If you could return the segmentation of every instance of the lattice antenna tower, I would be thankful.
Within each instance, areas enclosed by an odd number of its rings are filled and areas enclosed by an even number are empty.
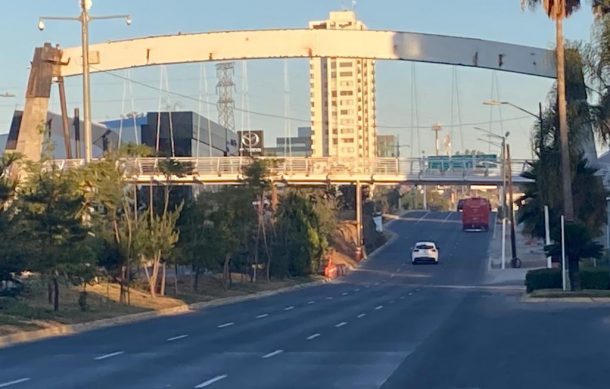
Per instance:
[[[217,103],[218,121],[220,125],[229,130],[235,130],[235,120],[234,115],[235,101],[233,95],[235,89],[235,85],[233,80],[234,70],[234,62],[224,62],[216,64],[217,83],[216,90],[218,97]]]

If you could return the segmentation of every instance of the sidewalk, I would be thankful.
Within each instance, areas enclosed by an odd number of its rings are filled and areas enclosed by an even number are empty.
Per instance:
[[[546,258],[544,252],[544,245],[542,240],[531,239],[529,236],[523,234],[521,225],[516,227],[516,245],[517,257],[521,260],[522,264],[521,268],[513,269],[510,263],[512,256],[510,234],[510,224],[506,223],[505,248],[505,269],[501,269],[502,257],[502,225],[497,223],[492,231],[492,237],[489,248],[488,255],[489,259],[487,272],[485,282],[487,284],[518,284],[523,285],[527,271],[533,269],[546,267]]]

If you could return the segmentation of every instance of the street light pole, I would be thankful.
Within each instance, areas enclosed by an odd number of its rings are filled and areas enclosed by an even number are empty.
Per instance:
[[[131,25],[131,19],[130,15],[90,16],[89,11],[92,6],[92,0],[79,0],[79,3],[81,12],[79,16],[69,17],[43,16],[39,18],[38,28],[42,31],[45,27],[44,20],[57,20],[78,21],[81,25],[82,66],[83,80],[83,103],[84,125],[84,133],[85,153],[84,158],[86,163],[90,162],[92,158],[92,126],[90,82],[89,39],[89,22],[93,20],[104,19],[124,19],[127,25]]]
[[[91,111],[90,79],[89,54],[89,39],[88,26],[90,20],[87,5],[89,5],[86,0],[80,0],[81,9],[81,13],[80,17],[81,27],[82,57],[83,62],[82,66],[83,70],[83,102],[84,124],[85,163],[89,163],[92,158],[92,134]]]

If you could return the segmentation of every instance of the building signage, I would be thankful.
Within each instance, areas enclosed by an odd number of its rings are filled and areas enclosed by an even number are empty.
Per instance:
[[[258,156],[262,155],[263,150],[264,146],[264,142],[263,131],[238,131],[238,135],[239,149],[240,155],[247,156]]]

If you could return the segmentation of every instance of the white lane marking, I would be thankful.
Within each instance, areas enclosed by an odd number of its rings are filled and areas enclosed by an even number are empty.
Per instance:
[[[362,313],[358,315],[357,318],[361,318],[367,315],[364,313]]]
[[[124,351],[119,351],[115,352],[99,356],[94,358],[94,360],[102,360],[116,356],[123,354],[124,354]]]
[[[334,326],[338,328],[344,326],[348,324],[347,322],[342,322],[337,324]]]
[[[383,308],[383,305],[380,305],[376,307],[375,306],[375,310],[379,310]]]
[[[334,298],[330,296],[329,296],[325,298],[328,300],[332,300]]]
[[[318,333],[316,333],[312,335],[308,337],[307,336],[307,340],[311,340],[316,338],[320,336],[320,334]]]
[[[429,211],[427,212],[419,219],[418,220],[415,224],[417,224],[421,222],[430,212]]]
[[[356,288],[355,290],[354,288],[354,292],[359,292],[360,290],[360,288]]]
[[[389,277],[394,278],[395,276],[395,274],[391,274],[391,276]]]
[[[228,322],[217,326],[217,328],[225,328],[231,326],[232,326],[236,323],[232,322]]]
[[[381,284],[379,282],[375,282],[374,285],[375,286],[377,286]]]
[[[418,288],[416,288],[415,291],[418,292],[421,290]]]
[[[283,353],[283,350],[279,349],[277,350],[276,350],[261,357],[264,359],[267,359],[279,354]]]
[[[349,294],[347,292],[343,292],[342,295],[342,296],[346,296]]]
[[[389,304],[394,304],[395,302],[395,300],[391,300],[390,299]]]
[[[258,319],[264,318],[269,316],[269,314],[265,313],[266,314],[261,314],[255,317]]]
[[[3,383],[0,383],[0,388],[6,387],[14,385],[25,382],[30,380],[32,378],[27,377],[25,378],[23,378],[7,382]]]
[[[399,298],[400,300],[404,300],[405,298],[405,296],[400,296]]]
[[[313,300],[310,301],[309,300],[307,304],[312,305],[310,304],[315,304],[315,301]]]
[[[396,271],[396,272],[400,272],[401,270],[401,268],[397,268]]]
[[[443,223],[449,219],[451,217],[452,213],[453,212],[449,212],[448,216],[443,220]]]
[[[184,334],[182,335],[176,336],[168,338],[167,341],[170,342],[168,341],[173,341],[185,338],[189,336],[190,335]]]
[[[413,292],[409,292],[408,294],[409,296],[413,295]]]
[[[294,306],[289,306],[285,308],[284,309],[284,310],[289,311],[295,308]]]
[[[365,285],[365,289],[366,287],[367,289],[370,288],[370,285]]]
[[[228,375],[224,374],[215,377],[209,380],[205,381],[200,384],[195,386],[194,388],[198,389],[206,387],[212,385],[212,384],[224,379],[228,377]]]

